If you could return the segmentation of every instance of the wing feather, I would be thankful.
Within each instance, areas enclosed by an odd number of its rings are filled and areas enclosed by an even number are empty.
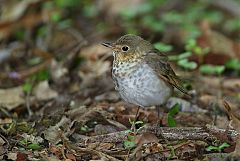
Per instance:
[[[183,86],[183,82],[175,73],[168,62],[168,59],[166,55],[162,53],[161,53],[154,49],[146,54],[144,60],[157,74],[159,77],[169,83],[169,84],[173,86],[183,93],[189,96],[189,95],[186,90]]]

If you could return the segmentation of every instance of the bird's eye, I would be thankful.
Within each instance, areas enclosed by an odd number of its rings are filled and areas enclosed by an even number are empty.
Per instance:
[[[122,49],[124,52],[128,51],[129,49],[129,47],[127,46],[123,46]]]

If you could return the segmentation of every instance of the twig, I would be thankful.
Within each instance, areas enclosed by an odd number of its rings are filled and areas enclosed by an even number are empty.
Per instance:
[[[174,128],[164,127],[151,126],[147,127],[143,127],[139,130],[139,134],[146,133],[144,132],[149,132],[155,134],[161,140],[175,141],[176,140],[196,140],[209,141],[209,142],[218,140],[229,143],[236,142],[237,138],[240,134],[238,132],[234,130],[230,130],[220,129],[214,126],[210,126],[208,125],[205,127],[178,127]],[[128,131],[119,131],[121,132],[117,132],[104,135],[100,135],[86,138],[80,138],[79,142],[82,143],[92,143],[96,142],[107,143],[112,143],[121,142],[125,139],[127,138]]]

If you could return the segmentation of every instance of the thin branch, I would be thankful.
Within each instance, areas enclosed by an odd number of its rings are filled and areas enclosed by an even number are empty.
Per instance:
[[[219,140],[219,141],[231,143],[236,142],[237,138],[238,136],[239,138],[239,134],[238,132],[234,130],[230,130],[220,129],[214,126],[210,126],[208,125],[205,127],[175,127],[177,128],[161,127],[153,126],[143,127],[139,130],[139,134],[141,134],[147,132],[155,134],[160,140],[166,140],[170,141],[179,140],[195,140],[210,141],[208,142]],[[121,142],[127,138],[128,132],[129,131],[118,131],[120,132],[111,133],[103,135],[99,135],[91,137],[83,138],[79,138],[79,142],[82,143],[92,143],[96,142],[107,143],[112,143]]]

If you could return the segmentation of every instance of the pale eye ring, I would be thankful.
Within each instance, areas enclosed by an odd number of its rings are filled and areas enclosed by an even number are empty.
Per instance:
[[[129,50],[129,47],[127,46],[123,46],[122,48],[122,52],[123,51],[125,52]]]

